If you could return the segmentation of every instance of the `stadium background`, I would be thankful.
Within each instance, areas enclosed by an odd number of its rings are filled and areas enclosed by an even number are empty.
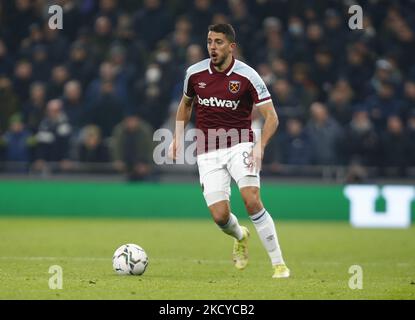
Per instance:
[[[0,299],[369,299],[414,299],[414,226],[404,229],[358,229],[350,226],[351,205],[344,188],[351,184],[363,186],[402,186],[414,190],[415,158],[415,1],[408,1],[192,0],[86,0],[80,1],[0,0]],[[253,231],[250,246],[250,267],[241,274],[231,268],[229,238],[222,236],[211,221],[199,187],[196,167],[191,165],[154,165],[152,133],[159,128],[172,128],[186,67],[206,57],[205,41],[207,25],[218,22],[233,23],[239,45],[236,56],[256,68],[270,89],[281,121],[279,131],[268,147],[262,173],[262,198],[276,221],[281,245],[293,276],[287,282],[271,283],[266,254]],[[131,242],[141,244],[150,256],[150,266],[144,277],[137,279],[115,277],[111,268],[110,257],[119,244]],[[51,290],[48,284],[51,264],[63,266],[65,290]],[[63,30],[53,30],[48,27],[49,5],[63,6]],[[350,30],[348,8],[356,3],[363,7],[363,30]],[[350,266],[357,265],[364,269],[364,290],[354,290],[349,286]],[[379,196],[374,205],[377,218],[402,213]],[[232,208],[244,224],[251,226],[235,185],[232,192]],[[415,220],[415,204],[414,200],[409,204],[411,219]],[[254,111],[254,129],[262,124]]]

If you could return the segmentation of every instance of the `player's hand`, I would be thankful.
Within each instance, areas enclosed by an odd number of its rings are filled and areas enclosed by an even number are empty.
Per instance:
[[[177,160],[181,146],[180,145],[177,141],[178,140],[174,138],[169,147],[168,152],[168,157],[173,160]]]
[[[261,169],[264,152],[265,147],[260,144],[261,143],[256,143],[253,148],[251,152],[250,156],[252,160],[252,165],[250,168],[251,171],[255,173],[259,173]]]

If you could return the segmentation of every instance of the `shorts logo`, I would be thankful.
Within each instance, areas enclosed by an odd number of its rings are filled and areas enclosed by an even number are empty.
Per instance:
[[[241,82],[239,81],[229,81],[229,91],[234,94],[235,94],[240,91],[240,86]]]

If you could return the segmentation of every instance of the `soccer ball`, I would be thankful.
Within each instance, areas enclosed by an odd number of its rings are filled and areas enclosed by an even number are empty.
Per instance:
[[[113,268],[115,272],[121,275],[142,275],[145,271],[148,264],[148,257],[144,249],[139,246],[135,244],[125,244],[120,247],[114,252],[113,259]]]

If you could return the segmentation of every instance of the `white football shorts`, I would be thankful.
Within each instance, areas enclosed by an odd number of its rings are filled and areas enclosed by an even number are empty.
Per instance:
[[[206,153],[197,156],[197,161],[199,172],[200,182],[207,205],[209,206],[219,201],[228,200],[231,194],[231,179],[232,177],[240,189],[249,186],[260,187],[260,182],[259,173],[255,169],[251,169],[251,160],[249,156],[253,148],[254,142],[240,143],[229,148],[220,149]]]

